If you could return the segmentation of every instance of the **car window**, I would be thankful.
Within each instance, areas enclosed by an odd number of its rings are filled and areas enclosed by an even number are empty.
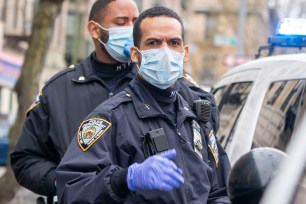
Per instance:
[[[216,97],[217,95],[217,102],[220,113],[220,125],[218,133],[218,137],[221,144],[224,148],[228,148],[234,136],[234,131],[237,121],[252,87],[252,82],[242,82],[238,83],[233,83],[227,87],[223,87],[219,89],[217,89],[213,92]]]
[[[226,89],[226,87],[224,86],[219,88],[218,88],[214,90],[212,90],[212,94],[214,95],[216,102],[216,104],[220,104],[220,102],[224,93]]]
[[[260,112],[256,127],[252,148],[259,147],[274,147],[281,150],[285,150],[286,147],[291,138],[292,133],[297,120],[302,112],[304,112],[305,106],[305,80],[292,80],[288,81],[281,81],[272,83],[269,88],[265,96]]]

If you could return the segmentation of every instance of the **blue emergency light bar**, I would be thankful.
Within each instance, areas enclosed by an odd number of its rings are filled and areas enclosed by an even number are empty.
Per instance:
[[[277,28],[276,35],[272,36],[269,37],[268,42],[269,43],[275,46],[284,47],[296,47],[301,48],[306,46],[306,19],[300,18],[285,18],[280,21]]]
[[[285,18],[280,21],[277,27],[277,30],[275,35],[269,37],[268,40],[268,45],[262,46],[259,48],[258,52],[255,56],[255,59],[256,58],[260,57],[261,51],[264,50],[268,50],[268,56],[272,55],[273,52],[275,47],[279,47],[296,48],[303,49],[301,48],[306,47],[306,19],[298,18]]]

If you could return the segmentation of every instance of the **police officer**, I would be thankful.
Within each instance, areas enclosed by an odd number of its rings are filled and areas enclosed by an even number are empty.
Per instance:
[[[46,195],[52,198],[56,193],[56,187],[55,170],[70,143],[71,139],[76,132],[79,124],[95,107],[118,92],[122,91],[133,78],[138,70],[133,64],[128,56],[123,53],[123,48],[126,43],[132,36],[133,24],[139,14],[136,3],[132,0],[97,0],[92,6],[87,27],[95,46],[95,51],[83,61],[78,64],[58,73],[46,83],[36,101],[29,110],[19,139],[11,155],[11,164],[17,181],[23,186],[38,194]]]
[[[80,124],[76,138],[72,142],[57,169],[57,190],[60,203],[230,203],[226,195],[225,188],[219,186],[215,169],[209,166],[207,145],[216,146],[212,141],[206,142],[205,135],[197,117],[190,106],[178,91],[180,87],[179,79],[183,71],[183,63],[188,60],[188,47],[183,42],[183,24],[179,16],[171,10],[163,7],[155,7],[142,13],[135,22],[133,34],[136,47],[131,47],[131,58],[139,67],[139,73],[125,90],[100,105]]]

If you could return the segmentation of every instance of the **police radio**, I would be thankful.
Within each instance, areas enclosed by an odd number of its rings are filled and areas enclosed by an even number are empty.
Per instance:
[[[169,146],[168,141],[163,128],[158,128],[160,129],[150,130],[143,138],[143,144],[144,154],[145,158],[155,155],[161,152],[165,151],[169,149]]]
[[[205,124],[210,120],[211,114],[211,102],[207,100],[196,100],[193,105],[194,113],[198,116],[199,120]]]

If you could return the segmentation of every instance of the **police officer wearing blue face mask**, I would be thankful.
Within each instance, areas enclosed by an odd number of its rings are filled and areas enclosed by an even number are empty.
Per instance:
[[[172,10],[162,7],[156,7],[144,11],[135,22],[133,33],[135,47],[131,47],[131,58],[139,67],[139,73],[124,91],[101,104],[80,124],[76,135],[57,169],[58,193],[60,203],[162,203],[217,203],[221,204],[230,203],[224,187],[220,185],[216,173],[216,169],[212,167],[209,161],[208,142],[204,130],[201,126],[199,120],[186,100],[180,94],[183,84],[180,80],[183,73],[183,63],[188,60],[188,47],[183,42],[183,25],[179,16]]]
[[[57,74],[48,81],[29,110],[18,142],[15,147],[11,155],[11,164],[17,180],[21,185],[38,194],[45,195],[51,199],[47,202],[52,203],[52,197],[56,195],[56,187],[55,170],[66,150],[81,121],[99,104],[126,88],[128,83],[133,79],[138,71],[137,67],[131,62],[130,58],[123,53],[124,46],[132,37],[133,24],[139,14],[136,4],[133,0],[97,0],[92,6],[87,27],[95,46],[95,50],[85,59],[78,64],[73,65]]]

